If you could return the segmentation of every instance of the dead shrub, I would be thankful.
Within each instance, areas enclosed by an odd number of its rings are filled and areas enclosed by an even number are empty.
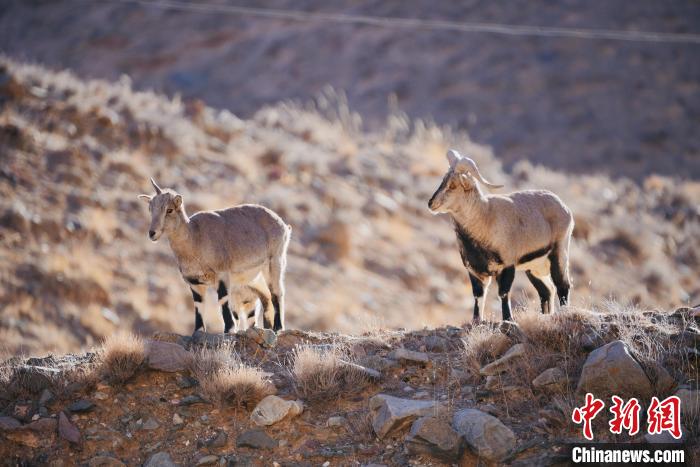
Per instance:
[[[210,348],[204,347],[193,352],[188,363],[188,368],[195,378],[199,381],[202,393],[208,400],[218,403],[232,402],[236,405],[245,407],[253,405],[266,396],[274,393],[274,387],[267,374],[258,368],[248,366],[243,363],[231,344],[224,344],[217,347]]]
[[[311,402],[335,399],[342,394],[362,390],[368,382],[368,378],[366,374],[355,366],[350,354],[346,348],[337,343],[323,345],[297,345],[293,351],[288,369],[295,390],[299,397]]]
[[[120,331],[106,338],[99,352],[99,372],[104,379],[110,383],[115,384],[122,384],[131,379],[144,362],[146,355],[146,346],[144,340],[140,337],[128,331]]]
[[[464,346],[465,347],[463,356],[466,369],[474,376],[478,377],[480,369],[487,363],[504,353],[511,345],[510,339],[505,335],[495,326],[488,324],[482,324],[478,326],[473,327],[463,340]]]

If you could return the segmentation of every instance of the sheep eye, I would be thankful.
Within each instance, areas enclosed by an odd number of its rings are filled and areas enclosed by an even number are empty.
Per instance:
[[[169,214],[171,214],[173,211],[173,209],[167,209],[166,213]]]

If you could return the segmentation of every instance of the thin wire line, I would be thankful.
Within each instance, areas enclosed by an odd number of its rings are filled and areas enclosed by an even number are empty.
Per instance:
[[[514,36],[561,37],[585,39],[667,43],[700,44],[700,34],[688,33],[670,33],[646,31],[596,29],[516,25],[470,22],[463,23],[444,20],[420,19],[393,17],[377,17],[362,15],[352,15],[336,13],[310,12],[282,9],[270,9],[230,5],[198,4],[175,0],[150,1],[146,0],[110,0],[120,3],[132,3],[159,8],[185,10],[200,12],[244,15],[301,21],[318,21],[386,27],[447,30],[474,33],[489,33]]]

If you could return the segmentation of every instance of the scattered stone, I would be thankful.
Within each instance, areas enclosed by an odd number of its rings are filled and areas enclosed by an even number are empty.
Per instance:
[[[173,425],[177,425],[176,426],[184,424],[184,420],[183,419],[179,414],[175,413],[173,416],[172,421]]]
[[[45,406],[54,400],[54,395],[50,390],[46,389],[44,389],[41,394],[40,398],[39,399],[39,405],[44,406]]]
[[[428,354],[424,352],[418,352],[406,349],[402,347],[396,349],[389,354],[389,357],[396,360],[400,360],[415,363],[419,363],[424,364],[429,363],[430,360]]]
[[[527,341],[527,338],[517,323],[513,321],[502,321],[499,325],[499,331],[511,339],[511,341],[516,342],[522,343]]]
[[[196,465],[198,466],[209,465],[213,464],[219,461],[219,457],[215,455],[206,455],[198,460]]]
[[[74,444],[80,444],[81,440],[81,436],[79,431],[77,427],[70,421],[64,411],[59,413],[58,425],[59,435],[64,439]]]
[[[454,414],[453,421],[453,427],[464,439],[469,447],[479,456],[494,462],[499,462],[508,456],[514,448],[516,443],[516,438],[511,429],[506,426],[495,417],[476,409],[463,409]]]
[[[417,455],[426,454],[431,455],[449,462],[455,462],[460,458],[462,451],[462,440],[459,434],[451,427],[447,421],[433,417],[422,417],[415,421],[406,440],[406,444],[409,453]]]
[[[694,390],[683,388],[678,390],[675,394],[681,401],[681,413],[683,417],[687,417],[689,419],[693,419],[700,415],[700,390]]]
[[[521,343],[513,346],[500,358],[486,365],[480,370],[480,374],[483,376],[495,375],[504,371],[507,369],[509,362],[516,358],[524,356],[526,349],[526,345]]]
[[[41,436],[35,432],[30,430],[20,429],[4,432],[4,437],[10,440],[28,447],[33,448],[37,448],[42,445],[46,445],[46,440],[44,436]]]
[[[371,414],[373,429],[379,438],[383,438],[392,431],[399,429],[408,425],[419,417],[433,414],[440,405],[435,401],[420,401],[400,398],[384,394],[378,394],[371,398],[369,402],[369,407]]]
[[[302,413],[304,408],[301,401],[292,401],[286,400],[274,395],[270,395],[261,400],[251,414],[251,418],[254,423],[259,426],[268,426],[278,422],[288,416],[293,417]]]
[[[532,381],[532,386],[538,389],[553,388],[564,386],[567,382],[567,377],[563,370],[557,367],[553,367],[545,370]]]
[[[24,426],[24,429],[26,429],[37,432],[44,432],[46,433],[55,431],[57,426],[57,420],[54,418],[41,418]]]
[[[159,428],[159,423],[153,418],[149,418],[143,425],[141,428],[142,430],[146,430],[150,431]]]
[[[180,406],[187,406],[207,402],[198,395],[188,395],[179,401],[178,404]]]
[[[365,374],[369,378],[377,380],[381,379],[381,373],[374,369],[362,366],[352,362],[343,361],[344,364],[348,366],[353,368],[358,371]]]
[[[20,427],[21,423],[13,417],[1,416],[0,419],[0,431],[6,431],[13,430]]]
[[[191,377],[187,376],[179,376],[176,382],[177,386],[181,389],[187,389],[195,386],[199,383],[198,382],[197,380]]]
[[[148,340],[147,349],[146,361],[149,367],[156,370],[168,372],[173,372],[186,370],[189,353],[181,346],[177,344],[161,341]]]
[[[378,355],[369,355],[362,358],[360,361],[363,366],[380,371],[384,371],[399,367],[398,361],[392,359],[383,357]]]
[[[598,397],[607,397],[611,395],[630,396],[646,399],[650,398],[652,394],[651,384],[643,369],[631,354],[627,345],[622,341],[618,340],[605,345],[590,353],[583,367],[581,375],[576,392],[583,393],[591,392]]]
[[[98,400],[105,400],[109,398],[109,396],[105,393],[100,391],[96,391],[93,395],[93,399],[94,398]]]
[[[118,460],[112,457],[106,456],[96,456],[89,460],[88,465],[90,467],[125,467],[125,464]]]
[[[237,447],[249,447],[255,449],[273,449],[278,447],[278,442],[269,436],[262,430],[249,430],[239,435],[236,441]]]
[[[219,448],[225,446],[228,440],[227,432],[223,431],[219,431],[219,432],[207,440],[206,439],[205,446],[212,448]]]
[[[86,399],[82,399],[71,404],[68,408],[69,411],[73,413],[80,413],[89,411],[94,408],[94,403]]]
[[[413,398],[418,399],[420,399],[425,398],[430,396],[430,393],[426,391],[417,391],[413,396]]]
[[[345,417],[339,416],[335,416],[333,417],[329,417],[326,424],[327,427],[342,427],[346,425],[347,421]]]
[[[440,336],[434,335],[428,335],[424,340],[425,346],[428,351],[433,352],[444,352],[448,350],[449,344],[448,340]]]
[[[170,456],[167,452],[158,452],[150,457],[143,467],[179,467],[172,460]]]

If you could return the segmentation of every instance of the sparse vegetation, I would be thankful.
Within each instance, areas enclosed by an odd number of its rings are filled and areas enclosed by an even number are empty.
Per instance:
[[[107,337],[98,353],[99,365],[99,373],[105,380],[113,384],[122,384],[131,379],[144,362],[146,354],[146,344],[142,338],[128,331],[120,331]]]
[[[288,370],[297,394],[307,401],[316,402],[336,399],[340,395],[362,390],[368,381],[367,376],[352,364],[352,357],[345,347],[336,342],[330,344],[318,345],[305,344],[296,346],[292,354]]]
[[[463,340],[464,346],[464,359],[465,367],[475,378],[479,377],[479,370],[487,361],[492,360],[504,353],[508,349],[511,344],[511,340],[506,336],[495,326],[491,324],[484,323],[473,327],[470,330],[465,336]]]

